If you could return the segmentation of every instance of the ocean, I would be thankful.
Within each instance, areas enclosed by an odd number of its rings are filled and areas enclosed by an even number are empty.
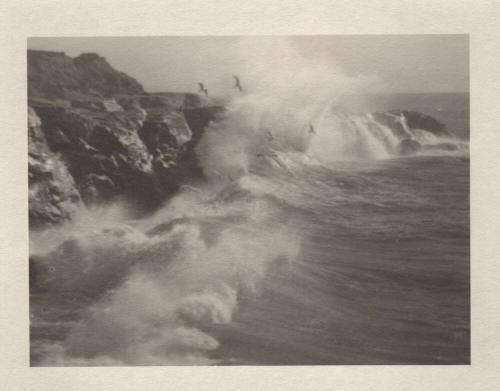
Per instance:
[[[116,204],[85,211],[67,225],[29,235],[32,278],[30,285],[30,328],[31,366],[127,365],[353,365],[384,364],[469,364],[470,352],[469,110],[467,94],[405,94],[356,98],[317,102],[306,109],[302,100],[285,102],[287,109],[274,101],[245,97],[230,104],[227,116],[209,128],[195,150],[207,180],[186,181],[178,195],[167,201],[156,213],[136,220],[127,213],[127,205]],[[402,157],[393,153],[399,139],[364,110],[369,112],[399,109],[419,111],[443,122],[454,136],[443,140],[422,130],[409,130],[422,144],[437,146]],[[314,118],[314,129],[308,132],[307,118]],[[438,148],[444,140],[457,148]]]

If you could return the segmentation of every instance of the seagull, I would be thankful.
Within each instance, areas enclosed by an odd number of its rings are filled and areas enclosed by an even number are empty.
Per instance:
[[[203,92],[208,98],[208,91],[204,86],[204,84],[200,82],[198,82],[199,87],[200,91],[201,92]]]
[[[270,131],[267,131],[268,137],[268,141],[272,142],[272,140],[273,142],[275,138],[274,137]]]
[[[241,91],[239,92],[243,92],[242,86],[241,86],[239,78],[235,75],[233,75],[234,78],[236,83],[234,87],[239,89]]]
[[[312,124],[309,124],[309,133],[312,134],[316,134],[316,133]]]
[[[266,154],[264,153],[258,153],[254,156],[258,157],[262,157],[266,158],[264,157],[276,158],[277,156],[277,154],[271,151]]]
[[[85,149],[89,151],[96,152],[100,152],[97,149],[90,145],[84,140],[81,138],[79,138],[80,143],[84,149]]]

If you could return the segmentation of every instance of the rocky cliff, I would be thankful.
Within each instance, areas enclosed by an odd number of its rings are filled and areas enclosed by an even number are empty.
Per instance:
[[[60,159],[49,147],[41,126],[41,121],[33,109],[29,108],[28,113],[28,136],[29,142],[28,146],[29,182],[29,215],[30,225],[49,224],[56,223],[61,220],[70,218],[77,208],[81,206],[81,198],[74,181],[66,166]]]
[[[28,50],[28,97],[41,97],[57,99],[63,98],[70,99],[81,98],[85,99],[89,96],[102,97],[110,97],[117,94],[143,94],[145,89],[133,78],[112,68],[105,59],[94,53],[85,53],[73,59],[60,52],[55,52],[32,50]]]
[[[207,125],[222,110],[191,94],[147,94],[136,80],[112,68],[105,59],[95,54],[85,54],[73,59],[63,53],[36,51],[28,51],[28,116],[30,215],[30,228],[39,228],[70,218],[79,207],[121,198],[132,201],[139,211],[153,210],[167,197],[176,191],[181,179],[201,175],[192,149]]]
[[[203,175],[193,150],[208,124],[225,110],[204,97],[193,94],[167,93],[148,94],[137,80],[112,68],[105,59],[94,53],[86,53],[72,59],[63,53],[28,50],[28,92],[29,198],[30,228],[42,228],[71,218],[79,208],[123,198],[136,206],[138,213],[152,211],[178,190],[181,181]],[[444,126],[431,117],[413,112],[392,111],[372,114],[378,122],[387,126],[401,139],[400,154],[412,153],[420,148],[420,144],[408,136],[408,129],[425,129],[438,136],[448,135]]]

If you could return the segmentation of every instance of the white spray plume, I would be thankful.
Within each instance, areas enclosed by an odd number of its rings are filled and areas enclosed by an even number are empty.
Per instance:
[[[336,98],[342,94],[362,91],[367,85],[378,81],[372,78],[355,78],[347,77],[330,64],[310,58],[306,58],[295,50],[289,38],[283,37],[253,37],[241,39],[238,45],[239,67],[237,75],[243,88],[242,94],[235,88],[224,119],[216,123],[206,133],[198,146],[197,151],[207,178],[226,178],[233,179],[244,175],[252,161],[258,156],[267,154],[270,150],[293,151],[306,151],[312,138],[311,126],[314,128],[318,119],[335,103]]]

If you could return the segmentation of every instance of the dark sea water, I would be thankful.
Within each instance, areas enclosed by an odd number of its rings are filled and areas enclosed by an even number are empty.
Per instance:
[[[460,157],[420,157],[365,164],[353,164],[330,170],[312,170],[303,173],[307,183],[299,186],[308,192],[302,195],[305,202],[296,209],[283,204],[283,223],[298,228],[304,238],[296,267],[297,272],[277,269],[266,277],[262,296],[236,313],[233,322],[214,331],[222,345],[216,357],[237,357],[239,362],[261,364],[410,364],[468,363],[469,358],[469,190],[468,160]]]
[[[392,108],[416,110],[439,117],[458,138],[456,151],[439,150],[402,157],[393,156],[391,146],[398,141],[369,117],[323,111],[316,124],[317,135],[308,138],[290,131],[296,118],[284,117],[245,122],[253,102],[246,101],[232,109],[228,118],[208,131],[197,150],[209,183],[191,183],[154,215],[134,222],[127,218],[126,207],[118,205],[87,212],[66,227],[31,235],[32,270],[38,270],[31,284],[31,365],[176,365],[180,364],[245,365],[374,364],[467,364],[470,360],[469,159],[468,148],[468,97],[448,95],[376,98],[381,111]],[[414,136],[431,143],[439,142],[428,135],[417,131]],[[254,125],[260,132],[248,132]],[[269,128],[275,140],[269,140]]]

